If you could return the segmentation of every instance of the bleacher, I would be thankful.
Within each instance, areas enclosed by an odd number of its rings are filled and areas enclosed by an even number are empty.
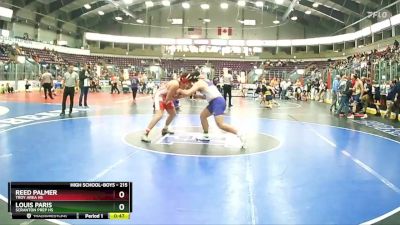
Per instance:
[[[216,74],[221,74],[223,69],[224,68],[228,68],[233,71],[239,71],[249,72],[254,69],[260,67],[262,63],[261,61],[216,60],[216,59],[211,60],[187,59],[183,58],[173,59],[149,58],[118,56],[84,55],[61,53],[53,53],[48,50],[33,49],[21,47],[23,54],[28,57],[32,55],[38,55],[39,57],[40,63],[53,64],[67,64],[71,63],[75,65],[80,65],[87,63],[95,64],[100,63],[114,65],[120,68],[127,68],[132,66],[139,67],[143,67],[153,65],[159,65],[164,69],[169,71],[192,70],[196,67],[201,67],[207,64],[213,68],[214,68]],[[296,69],[305,69],[311,62],[289,62],[282,66],[277,66],[264,68],[271,74],[280,74],[292,72]],[[54,59],[54,54],[63,59],[61,62],[56,62]],[[1,54],[0,60],[5,61],[10,59],[6,56]]]

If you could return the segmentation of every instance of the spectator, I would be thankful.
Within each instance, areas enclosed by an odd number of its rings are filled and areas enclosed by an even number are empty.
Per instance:
[[[91,77],[90,72],[90,67],[87,65],[85,65],[83,69],[83,70],[80,71],[79,76],[79,84],[80,92],[79,103],[79,107],[82,107],[82,98],[84,101],[84,107],[87,108],[89,107],[87,103],[87,99],[89,90]]]
[[[386,113],[384,117],[387,118],[391,119],[391,114],[394,110],[394,103],[397,102],[400,94],[400,86],[396,80],[394,80],[390,82],[390,87],[387,96],[386,105],[387,103],[387,109]],[[397,112],[400,110],[396,110],[396,122],[399,113]]]
[[[0,89],[0,94],[5,94],[6,90],[5,86],[3,85],[5,84],[1,84]]]
[[[8,84],[10,83],[6,83],[6,91],[9,93],[14,93],[14,88],[13,87]]]
[[[362,82],[358,77],[356,74],[352,74],[351,77],[352,88],[350,89],[352,93],[352,99],[353,103],[352,106],[352,111],[351,115],[348,116],[348,119],[354,119],[354,113],[358,113],[358,109],[361,104],[361,93],[363,93],[363,86]]]
[[[340,83],[340,76],[338,75],[336,75],[334,82],[333,80],[332,89],[332,101],[330,109],[330,111],[336,112],[337,108],[338,95],[338,91]]]
[[[142,77],[141,78],[142,88],[141,92],[144,94],[145,92],[148,80],[148,78],[146,74],[147,73],[143,73]]]
[[[140,83],[138,76],[139,75],[135,73],[131,78],[130,80],[131,84],[132,95],[133,99],[133,103],[136,103],[136,97],[139,86],[139,81]]]
[[[120,92],[118,88],[118,76],[117,78],[114,74],[111,78],[111,86],[112,84],[111,90],[111,94],[113,94],[115,90],[116,91],[117,91],[119,95],[120,93]]]
[[[366,114],[366,110],[367,108],[370,104],[373,99],[372,88],[371,80],[369,78],[365,78],[364,85],[364,89],[363,94],[361,100],[363,106],[362,113]]]
[[[147,85],[147,94],[153,94],[154,92],[155,84],[153,80],[151,79],[149,79],[149,81]]]
[[[396,39],[394,42],[394,46],[397,50],[399,46],[399,43]]]
[[[341,116],[342,114],[347,115],[349,112],[349,100],[352,92],[351,91],[351,80],[350,82],[347,78],[347,75],[343,75],[339,85],[338,91],[339,95],[339,100],[340,102],[339,107],[337,111],[337,115]]]
[[[31,84],[30,84],[28,79],[25,79],[25,92],[29,92],[29,87],[30,89]]]
[[[47,93],[48,93],[50,98],[53,99],[51,88],[52,88],[53,80],[52,75],[47,68],[45,71],[46,72],[42,74],[41,78],[42,86],[44,90],[45,99],[47,99]]]

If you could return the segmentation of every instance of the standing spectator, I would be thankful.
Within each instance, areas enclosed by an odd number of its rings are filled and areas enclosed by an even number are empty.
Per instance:
[[[233,106],[231,102],[232,96],[232,86],[233,78],[232,73],[231,71],[227,71],[229,72],[223,76],[223,91],[225,102],[228,94],[229,98],[229,107],[231,107]]]
[[[5,94],[6,90],[6,87],[5,89],[4,84],[1,84],[0,89],[0,94]]]
[[[319,87],[318,99],[319,97],[319,102],[324,102],[326,92],[327,86],[327,85],[321,78],[320,82]]]
[[[344,115],[347,115],[349,111],[349,100],[352,92],[351,91],[351,80],[350,82],[347,78],[347,75],[343,75],[339,85],[338,91],[340,100],[339,109],[338,107],[337,114],[340,115],[343,111]]]
[[[40,82],[39,88],[39,92],[41,92],[42,86],[42,79],[40,75],[40,73],[37,77],[38,79],[39,84]]]
[[[45,99],[47,99],[47,94],[49,94],[49,96],[52,100],[53,98],[51,88],[52,88],[53,80],[52,75],[49,71],[49,69],[47,69],[46,68],[45,73],[42,74],[41,79],[42,84],[44,91]]]
[[[82,107],[82,99],[84,99],[84,107],[87,108],[88,108],[87,100],[90,84],[91,75],[90,74],[90,69],[88,65],[85,65],[83,70],[80,71],[79,76],[79,84],[80,92],[79,103],[79,107]]]
[[[363,109],[362,111],[365,115],[366,113],[367,107],[369,106],[370,102],[372,102],[373,99],[372,88],[371,80],[369,78],[365,78],[364,85],[364,91],[361,100],[363,105]]]
[[[67,73],[66,71],[64,75],[63,85],[64,89],[62,103],[62,111],[60,115],[61,116],[65,116],[66,102],[68,95],[70,98],[70,103],[69,116],[71,116],[73,105],[74,99],[75,89],[78,85],[78,83],[79,75],[75,72],[73,71],[74,67],[73,65],[69,65]]]
[[[141,92],[144,94],[145,94],[146,86],[147,86],[148,78],[146,74],[147,73],[143,73],[143,75],[141,79],[142,84],[142,88]]]
[[[139,81],[140,82],[137,74],[135,73],[131,78],[130,80],[131,84],[132,93],[133,99],[133,103],[136,103],[136,97],[139,85]]]
[[[280,83],[280,99],[283,100],[285,99],[286,93],[286,82],[283,78]]]
[[[333,111],[333,108],[335,113],[337,109],[338,94],[338,90],[340,82],[340,76],[338,75],[336,75],[336,77],[334,81],[333,80],[332,91],[332,102],[331,104],[330,111]]]
[[[352,94],[353,102],[353,112],[349,117],[348,115],[348,119],[354,119],[354,113],[358,113],[358,111],[362,108],[358,106],[362,105],[361,104],[361,95],[364,91],[363,88],[364,90],[363,84],[361,80],[356,74],[352,74],[352,82],[353,86],[351,90],[352,90],[353,96]]]
[[[119,92],[117,93],[120,94],[120,92],[118,88],[118,77],[114,75],[111,77],[111,83],[112,87],[111,90],[111,94],[115,93],[113,92],[115,91]]]

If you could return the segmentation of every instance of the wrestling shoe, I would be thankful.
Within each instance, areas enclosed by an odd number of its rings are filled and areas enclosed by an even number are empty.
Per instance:
[[[169,134],[173,135],[174,133],[174,131],[167,128],[163,128],[165,129],[162,129],[162,136],[163,136],[167,134]]]
[[[205,134],[201,137],[197,137],[196,140],[199,141],[204,141],[209,142],[210,140],[210,138],[208,134]]]
[[[148,136],[149,135],[145,135],[145,134],[141,137],[141,141],[148,143],[152,142],[151,141]]]
[[[241,148],[244,149],[248,148],[247,147],[246,143],[246,139],[243,134],[238,134],[240,135],[237,135],[240,140],[241,144]]]

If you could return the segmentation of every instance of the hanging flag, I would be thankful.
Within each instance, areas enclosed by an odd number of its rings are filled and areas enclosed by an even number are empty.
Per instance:
[[[232,35],[232,27],[218,27],[218,36],[221,38],[230,38]]]
[[[188,34],[190,36],[201,36],[202,34],[202,28],[200,27],[188,27],[187,35]]]

